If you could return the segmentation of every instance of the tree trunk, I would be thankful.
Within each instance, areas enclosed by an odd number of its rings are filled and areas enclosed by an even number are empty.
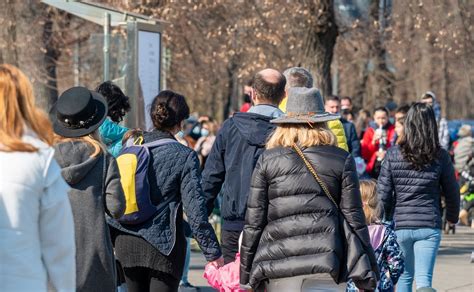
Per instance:
[[[43,32],[42,37],[43,45],[45,49],[44,57],[43,58],[44,62],[44,66],[47,78],[45,86],[45,97],[47,105],[48,110],[56,101],[58,96],[56,64],[60,56],[60,51],[56,47],[53,37],[53,27],[52,14],[48,13],[45,21],[43,27]]]
[[[0,40],[2,40],[2,44],[0,44],[0,63],[6,63],[18,66],[18,53],[16,44],[17,40],[17,26],[15,9],[16,1],[14,0],[5,0],[0,5]]]
[[[315,80],[315,84],[321,89],[323,96],[332,95],[331,66],[335,46],[338,33],[338,29],[334,17],[333,0],[323,0],[317,1],[316,5],[312,0],[308,5],[312,14],[324,16],[324,22],[320,23],[309,29],[306,44],[305,56],[309,61],[309,66]]]
[[[380,102],[384,100],[387,101],[393,99],[395,84],[394,86],[395,76],[388,68],[386,60],[387,53],[385,48],[384,39],[384,32],[385,28],[380,29],[380,20],[385,18],[385,15],[380,16],[380,8],[379,4],[380,0],[373,0],[370,9],[370,14],[371,22],[379,24],[375,28],[375,38],[374,36],[371,49],[372,53],[372,59],[374,63],[374,73],[377,91],[375,94],[375,98]]]

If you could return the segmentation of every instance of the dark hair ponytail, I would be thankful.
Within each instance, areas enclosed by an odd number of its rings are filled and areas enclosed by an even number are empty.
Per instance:
[[[409,110],[405,118],[404,129],[404,134],[401,138],[400,142],[400,146],[403,157],[418,171],[431,164],[433,160],[437,158],[441,147],[439,142],[437,125],[434,112],[432,108],[422,103],[415,103]]]
[[[161,130],[167,131],[171,129],[189,117],[190,110],[187,104],[184,96],[169,90],[164,90],[157,95],[153,101],[150,112],[151,119],[155,128]]]

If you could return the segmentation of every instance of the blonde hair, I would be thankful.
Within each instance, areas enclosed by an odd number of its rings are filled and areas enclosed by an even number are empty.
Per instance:
[[[330,145],[337,146],[337,140],[335,136],[328,128],[326,123],[315,123],[311,124],[279,124],[268,140],[266,147],[268,149],[279,147],[291,147],[295,143],[302,147],[309,147],[319,145]]]
[[[142,130],[139,128],[129,129],[123,136],[122,141],[122,146],[126,146],[125,145],[129,139],[131,139],[135,140],[143,135],[143,130]]]
[[[69,138],[58,135],[55,135],[55,139],[54,139],[56,144],[63,143],[81,141],[79,142],[84,142],[88,144],[93,147],[94,151],[91,153],[90,157],[95,157],[99,155],[101,153],[106,151],[105,146],[100,140],[100,138],[97,132],[97,131],[85,136],[74,138]]]
[[[366,219],[366,223],[369,225],[376,222],[381,219],[378,216],[378,202],[376,181],[372,179],[370,180],[360,180],[360,187],[361,197],[363,204],[363,208],[365,215]]]
[[[38,149],[32,145],[21,140],[27,128],[31,129],[37,136],[41,140],[49,145],[53,145],[53,132],[51,124],[46,114],[41,110],[35,106],[35,100],[32,85],[24,73],[14,66],[7,64],[0,64],[0,151],[9,152],[17,151],[24,152],[36,152]]]

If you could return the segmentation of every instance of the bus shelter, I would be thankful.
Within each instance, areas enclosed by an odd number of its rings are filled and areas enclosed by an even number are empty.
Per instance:
[[[160,91],[163,85],[162,74],[162,36],[164,22],[144,15],[121,10],[101,4],[87,1],[41,0],[46,4],[103,27],[103,33],[95,37],[100,37],[103,42],[95,42],[102,44],[102,81],[111,80],[121,87],[130,98],[131,106],[131,111],[124,122],[127,127],[134,128],[150,129],[152,125],[148,112],[153,99]],[[80,58],[88,58],[77,54],[75,58],[78,65]],[[90,50],[88,54],[96,54],[96,50]],[[80,84],[79,78],[77,78],[75,86]],[[118,27],[121,33],[114,33]]]

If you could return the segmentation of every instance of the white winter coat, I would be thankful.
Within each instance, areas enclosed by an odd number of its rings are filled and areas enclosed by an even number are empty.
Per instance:
[[[75,245],[73,219],[70,205],[67,194],[69,187],[61,176],[60,168],[53,158],[54,150],[36,138],[34,134],[25,134],[24,140],[39,148],[38,152],[31,153],[25,152],[0,152],[0,291],[48,291],[48,284],[57,291],[75,291]]]

